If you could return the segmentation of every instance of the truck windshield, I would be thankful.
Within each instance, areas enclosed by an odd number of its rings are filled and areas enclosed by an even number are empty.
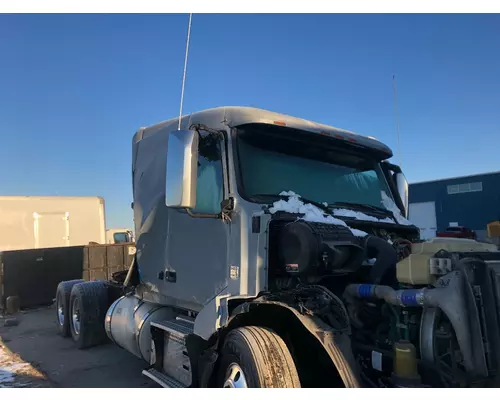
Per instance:
[[[382,190],[391,198],[393,198],[381,169],[379,162],[364,155],[360,151],[352,153],[334,147],[335,140],[327,139],[331,147],[325,147],[325,141],[320,143],[306,142],[291,137],[267,135],[247,129],[239,129],[237,139],[237,151],[239,159],[240,190],[247,199],[253,195],[278,194],[283,191],[291,191],[316,202],[332,204],[341,202],[362,204],[384,208],[382,201]]]

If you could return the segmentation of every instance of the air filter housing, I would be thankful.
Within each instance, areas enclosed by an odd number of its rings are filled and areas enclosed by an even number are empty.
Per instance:
[[[301,276],[308,275],[343,274],[357,270],[361,266],[364,256],[364,250],[359,244],[358,238],[353,235],[349,228],[336,225],[303,221],[299,220],[288,224],[283,227],[279,240],[279,257],[281,266],[285,269],[288,274]]]

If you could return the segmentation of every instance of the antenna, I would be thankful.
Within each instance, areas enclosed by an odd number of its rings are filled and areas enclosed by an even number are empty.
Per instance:
[[[185,57],[183,75],[181,92],[180,107],[178,126],[178,130],[182,129],[181,128],[181,124],[183,105],[184,95],[184,91],[186,76],[187,66],[189,47],[190,37],[191,27],[192,17],[192,13],[190,13],[189,16],[188,30],[187,37],[186,46]]]
[[[399,125],[398,108],[397,104],[396,85],[395,74],[393,74],[393,83],[394,101],[395,113],[396,125],[397,143],[400,162],[399,165],[400,169],[402,166],[402,158],[400,142],[400,130]]]

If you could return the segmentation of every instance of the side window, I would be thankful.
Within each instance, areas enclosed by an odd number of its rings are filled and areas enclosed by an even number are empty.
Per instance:
[[[199,152],[196,199],[196,207],[192,210],[194,213],[217,214],[221,213],[221,203],[223,199],[223,175],[221,149],[221,141],[217,135],[201,132],[201,136],[199,142]]]

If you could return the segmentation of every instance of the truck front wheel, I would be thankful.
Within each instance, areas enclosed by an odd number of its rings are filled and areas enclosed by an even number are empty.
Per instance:
[[[279,335],[267,328],[251,326],[234,329],[228,334],[221,350],[221,356],[218,371],[218,386],[225,388],[300,388],[299,376],[292,357],[286,345]]]
[[[105,317],[108,307],[108,291],[107,286],[102,282],[95,281],[91,282],[85,282],[74,285],[71,292],[69,309],[70,327],[72,337],[78,348],[82,349],[98,345],[105,342],[107,338],[104,325]]]

